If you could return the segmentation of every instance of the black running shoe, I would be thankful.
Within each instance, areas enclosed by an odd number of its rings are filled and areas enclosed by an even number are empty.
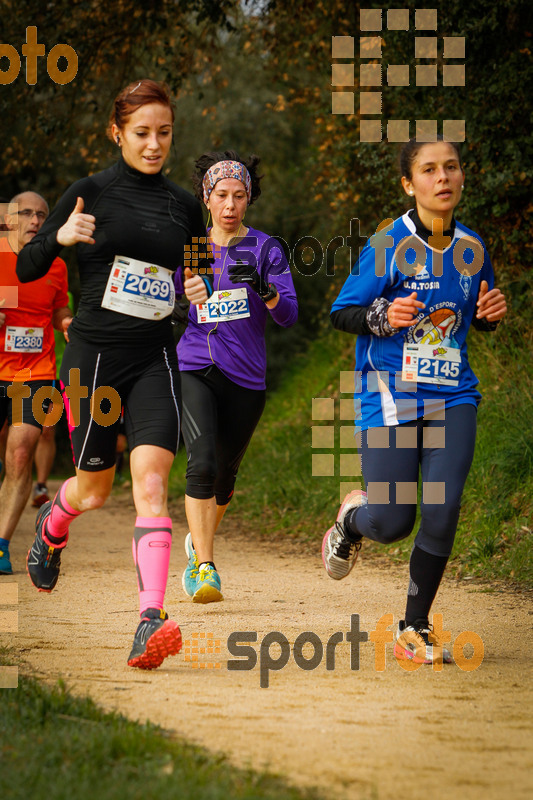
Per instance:
[[[128,666],[144,669],[156,669],[167,656],[177,654],[181,650],[182,644],[181,632],[179,626],[168,618],[167,613],[160,609],[150,608],[144,612],[135,634],[132,650],[128,659]]]
[[[43,535],[46,519],[50,516],[52,501],[48,501],[40,509],[36,518],[36,534],[34,542],[28,553],[27,560],[27,571],[35,587],[40,591],[49,593],[53,590],[59,578],[61,554],[67,542],[67,537],[61,547],[53,546],[45,542]]]

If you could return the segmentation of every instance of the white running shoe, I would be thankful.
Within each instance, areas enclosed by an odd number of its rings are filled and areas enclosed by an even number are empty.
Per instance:
[[[32,506],[39,509],[42,505],[50,500],[48,489],[45,484],[36,484],[33,491],[32,502]]]
[[[394,648],[394,654],[397,659],[408,660],[421,664],[446,663],[453,663],[452,654],[439,641],[430,624],[417,622],[407,626],[404,620],[400,620],[398,625],[397,638]]]
[[[354,509],[367,504],[367,493],[357,489],[351,491],[345,498],[340,507],[335,524],[325,534],[322,545],[322,559],[328,575],[335,580],[340,580],[347,576],[353,568],[357,559],[358,553],[361,548],[362,541],[352,542],[345,534],[344,522],[348,513]]]

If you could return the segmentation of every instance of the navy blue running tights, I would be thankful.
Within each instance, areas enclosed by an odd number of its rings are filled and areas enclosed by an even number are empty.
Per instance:
[[[450,557],[459,517],[461,497],[474,454],[477,408],[469,403],[449,408],[442,412],[443,419],[425,417],[393,427],[371,429],[362,433],[362,470],[368,493],[368,505],[354,510],[346,517],[347,535],[359,535],[386,544],[408,537],[414,527],[417,507],[417,487],[420,475],[422,482],[421,520],[414,545],[433,556]]]

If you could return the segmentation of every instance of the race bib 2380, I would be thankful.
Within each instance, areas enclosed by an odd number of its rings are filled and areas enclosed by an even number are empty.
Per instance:
[[[44,331],[43,327],[29,327],[29,328],[14,326],[6,326],[5,333],[5,352],[24,353],[38,353],[42,352]]]

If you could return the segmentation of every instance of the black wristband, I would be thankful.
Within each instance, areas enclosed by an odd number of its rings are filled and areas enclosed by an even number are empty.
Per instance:
[[[274,284],[269,283],[267,292],[259,295],[265,303],[273,299],[277,296],[277,290]]]

